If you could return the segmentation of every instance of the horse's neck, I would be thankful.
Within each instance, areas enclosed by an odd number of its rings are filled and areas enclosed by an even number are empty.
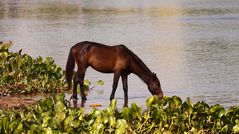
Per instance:
[[[147,84],[148,81],[152,75],[153,74],[144,63],[134,62],[133,61],[132,68],[132,72],[135,74]]]

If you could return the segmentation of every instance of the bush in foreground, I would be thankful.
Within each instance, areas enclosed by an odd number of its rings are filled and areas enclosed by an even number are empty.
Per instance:
[[[11,42],[9,43],[1,43],[0,46],[0,95],[8,95],[14,93],[23,93],[23,94],[35,92],[54,92],[54,91],[62,89],[63,86],[64,88],[65,83],[64,70],[60,67],[55,64],[53,59],[50,57],[44,58],[40,57],[34,58],[26,54],[22,54],[22,49],[17,52],[9,52],[9,48],[12,46]]]
[[[119,111],[116,107],[116,100],[113,100],[107,109],[103,110],[94,109],[86,113],[83,108],[73,108],[69,107],[69,102],[65,100],[64,93],[54,98],[44,98],[38,101],[34,107],[28,107],[21,109],[0,109],[0,133],[24,133],[28,134],[35,133],[93,133],[115,133],[119,134],[128,133],[179,133],[239,133],[239,107],[233,107],[227,110],[225,110],[222,106],[218,105],[210,106],[203,102],[198,102],[194,104],[188,99],[183,102],[178,96],[166,97],[160,102],[154,96],[148,99],[146,103],[148,110],[144,111],[138,105],[134,103],[129,107],[124,108]]]

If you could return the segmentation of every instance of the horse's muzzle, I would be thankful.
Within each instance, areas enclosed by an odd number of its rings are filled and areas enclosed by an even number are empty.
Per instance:
[[[163,92],[161,92],[157,95],[160,101],[161,100],[163,99]]]
[[[163,92],[152,92],[151,91],[152,95],[158,96],[158,99],[161,100],[163,99]]]

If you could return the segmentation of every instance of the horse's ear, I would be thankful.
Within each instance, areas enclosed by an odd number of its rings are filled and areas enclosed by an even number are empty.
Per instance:
[[[157,78],[156,73],[153,73],[153,79]]]

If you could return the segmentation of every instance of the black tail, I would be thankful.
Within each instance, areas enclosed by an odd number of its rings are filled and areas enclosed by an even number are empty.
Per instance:
[[[66,71],[65,69],[66,73],[65,71],[66,79],[66,80],[68,84],[68,90],[70,90],[72,86],[72,80],[75,64],[75,60],[72,54],[72,50],[70,50],[68,57],[67,63],[66,66]]]

